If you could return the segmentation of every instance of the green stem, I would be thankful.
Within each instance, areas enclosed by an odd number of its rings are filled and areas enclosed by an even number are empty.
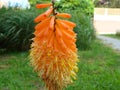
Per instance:
[[[53,15],[56,15],[55,8],[55,0],[52,0],[53,11]]]
[[[52,0],[53,11],[53,15],[56,16],[56,14],[55,9],[55,0]],[[56,21],[56,17],[55,18],[54,23],[55,21],[54,26],[54,32],[55,32],[56,31],[55,26],[56,22],[55,19]],[[55,36],[57,35],[54,33],[56,35]]]
[[[55,0],[52,0],[52,3],[55,3]]]

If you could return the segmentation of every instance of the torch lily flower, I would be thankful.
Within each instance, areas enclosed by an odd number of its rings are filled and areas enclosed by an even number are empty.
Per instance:
[[[35,31],[34,33],[35,37],[33,38],[33,42],[31,45],[30,57],[31,59],[30,61],[32,66],[33,66],[35,71],[38,72],[39,76],[43,79],[48,90],[61,90],[69,84],[71,84],[76,77],[76,72],[78,72],[77,62],[78,62],[77,50],[75,42],[76,42],[76,35],[73,30],[73,29],[76,25],[75,23],[65,20],[63,20],[63,18],[70,18],[71,16],[70,14],[62,13],[55,13],[54,8],[54,6],[50,6],[53,4],[40,4],[35,6],[38,8],[44,8],[49,7],[49,9],[44,13],[35,18],[35,20],[34,21],[38,23],[35,27]],[[61,18],[62,17],[62,20]]]

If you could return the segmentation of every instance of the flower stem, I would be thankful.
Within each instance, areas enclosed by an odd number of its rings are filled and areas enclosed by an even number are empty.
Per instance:
[[[53,15],[56,15],[55,8],[55,0],[52,0],[53,11]]]

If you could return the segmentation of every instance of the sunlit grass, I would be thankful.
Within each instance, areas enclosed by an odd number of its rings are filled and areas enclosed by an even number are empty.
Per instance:
[[[0,56],[0,90],[37,90],[44,85],[43,84],[42,82],[41,84],[41,80],[39,78],[30,66],[29,64],[28,57],[28,52],[23,52],[19,53],[15,53],[5,54]]]

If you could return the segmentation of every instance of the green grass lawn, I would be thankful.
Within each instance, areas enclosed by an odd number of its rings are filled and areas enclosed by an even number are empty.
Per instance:
[[[103,45],[98,41],[95,41],[93,45],[92,44],[92,49],[87,51],[79,51],[79,57],[81,60],[78,65],[79,69],[78,75],[78,79],[72,85],[68,86],[65,90],[119,90],[120,88],[120,53],[118,52],[113,52],[113,50]],[[28,57],[28,52],[15,53],[14,51],[14,53],[4,54],[0,55],[0,90],[43,90],[42,88],[44,85],[37,75],[33,70],[31,66],[30,68]]]
[[[107,36],[114,38],[119,39],[120,39],[120,34],[119,36],[114,34],[107,34],[109,35],[104,35]]]

